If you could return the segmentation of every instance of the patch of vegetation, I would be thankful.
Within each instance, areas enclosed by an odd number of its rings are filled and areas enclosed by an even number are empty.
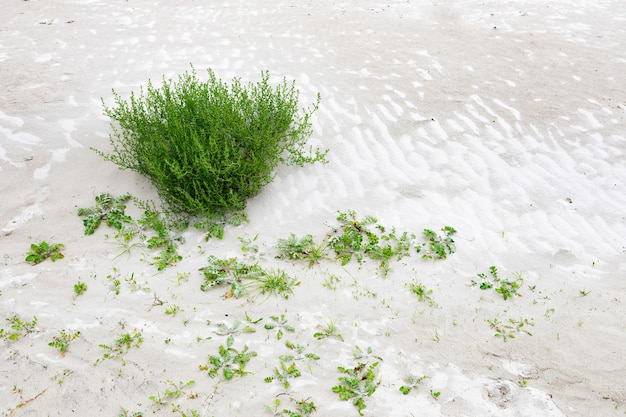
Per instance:
[[[517,333],[524,333],[530,336],[532,336],[531,332],[527,330],[527,326],[534,326],[534,321],[523,317],[518,320],[514,318],[509,318],[503,322],[497,317],[491,320],[486,320],[489,324],[491,329],[495,331],[494,337],[502,338],[505,343],[509,339],[515,338]]]
[[[87,284],[79,280],[73,286],[75,295],[77,297],[83,294],[87,291]]]
[[[332,391],[338,394],[340,399],[346,401],[352,401],[353,405],[357,408],[360,415],[364,415],[363,411],[366,407],[365,399],[372,396],[380,384],[380,380],[377,380],[377,367],[380,362],[375,362],[369,365],[365,363],[360,362],[354,367],[338,367],[339,372],[344,376],[339,377],[339,384],[332,387]]]
[[[108,193],[104,193],[95,197],[96,202],[96,206],[85,208],[78,208],[78,216],[86,216],[83,220],[84,230],[84,235],[92,235],[104,219],[108,227],[113,227],[120,231],[124,225],[132,222],[131,218],[125,214],[126,207],[125,203],[132,199],[131,194],[126,194],[120,197],[114,197]]]
[[[275,417],[283,416],[292,417],[305,417],[310,416],[318,410],[315,404],[310,398],[298,400],[286,393],[282,393],[277,396],[272,407],[266,405],[266,409]],[[285,408],[282,401],[278,397],[283,395],[289,395],[289,399],[291,402],[293,408]]]
[[[413,390],[417,390],[422,382],[429,377],[425,375],[421,377],[416,377],[409,375],[404,379],[404,383],[399,389],[402,394],[407,395]]]
[[[482,273],[476,275],[482,279],[480,283],[472,279],[472,285],[478,285],[481,290],[486,290],[492,288],[494,288],[496,292],[502,295],[505,300],[520,295],[518,291],[524,283],[520,273],[515,279],[502,279],[498,274],[498,270],[496,266],[489,266],[491,279],[486,274]]]
[[[174,82],[164,80],[160,89],[149,81],[146,90],[142,88],[138,94],[132,93],[128,102],[114,91],[115,107],[106,107],[103,100],[104,113],[116,122],[109,140],[114,149],[110,155],[94,149],[100,155],[124,169],[131,169],[147,177],[153,184],[170,211],[190,215],[202,215],[208,213],[223,214],[244,209],[247,199],[258,194],[265,185],[272,181],[275,169],[279,163],[302,165],[306,163],[325,162],[326,152],[304,148],[312,132],[310,117],[318,107],[320,96],[312,108],[299,110],[299,91],[285,80],[275,88],[269,85],[269,72],[263,72],[259,83],[244,85],[235,77],[230,85],[220,80],[209,69],[207,82],[200,82],[192,66],[191,71],[183,74]]]
[[[64,249],[64,245],[59,243],[49,244],[43,241],[38,244],[30,244],[31,251],[27,252],[25,260],[33,265],[38,264],[49,258],[53,262],[59,259],[65,258],[62,252],[60,251]]]
[[[445,226],[441,229],[445,236],[441,236],[429,229],[424,229],[423,232],[424,236],[428,239],[427,245],[427,250],[422,257],[424,258],[437,259],[446,259],[448,255],[453,254],[456,250],[456,246],[452,236],[457,232],[452,226]]]
[[[277,329],[276,337],[280,341],[283,335],[283,330],[290,332],[295,332],[295,328],[288,324],[288,320],[284,317],[284,313],[279,316],[269,316],[272,321],[271,323],[266,323],[264,326],[265,329],[270,330]]]
[[[9,340],[14,341],[28,334],[34,333],[38,331],[37,327],[37,323],[38,319],[35,315],[31,321],[25,321],[21,319],[16,315],[12,315],[14,316],[4,319],[10,324],[10,330],[0,329],[0,337],[5,337]]]
[[[431,307],[437,305],[431,297],[432,290],[427,288],[425,285],[415,280],[406,284],[411,292],[417,296],[419,301],[423,302],[427,302]]]
[[[259,278],[266,274],[264,270],[256,264],[249,264],[242,262],[237,258],[221,259],[211,255],[208,259],[209,265],[201,269],[204,275],[204,281],[200,288],[203,292],[211,288],[220,285],[226,285],[230,286],[230,291],[224,296],[228,298],[232,297],[239,298],[247,293],[243,281],[249,278]]]
[[[289,299],[289,295],[293,294],[293,288],[300,285],[300,281],[295,278],[290,277],[285,271],[278,269],[273,269],[269,270],[263,270],[263,274],[256,274],[250,277],[251,281],[249,288],[251,293],[270,296],[270,295],[279,296],[285,299]]]
[[[134,329],[132,332],[123,334],[110,345],[104,344],[98,344],[99,347],[105,350],[103,356],[96,361],[96,364],[107,359],[114,359],[121,360],[124,365],[125,363],[123,356],[132,348],[139,348],[143,342],[143,338],[142,333]]]
[[[295,234],[291,234],[289,238],[285,239],[279,239],[276,247],[279,251],[279,254],[275,257],[279,259],[302,260],[308,260],[310,268],[322,260],[328,258],[329,249],[328,245],[325,241],[318,245],[314,243],[312,235],[308,234],[301,238],[298,238]]]
[[[208,364],[199,366],[199,370],[207,371],[208,376],[212,378],[217,377],[220,371],[225,380],[230,380],[237,376],[242,377],[249,373],[245,371],[246,364],[254,357],[258,354],[254,351],[250,351],[246,344],[242,350],[238,350],[233,347],[234,339],[231,335],[228,336],[226,346],[220,345],[216,355],[209,355]]]
[[[64,331],[66,330],[60,330],[58,336],[54,336],[52,342],[48,343],[49,346],[56,348],[60,351],[63,357],[68,349],[72,341],[76,340],[80,335],[80,330],[73,333]]]

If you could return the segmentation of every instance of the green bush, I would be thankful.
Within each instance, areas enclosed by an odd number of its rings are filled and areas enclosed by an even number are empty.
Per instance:
[[[141,88],[139,95],[132,93],[128,102],[113,90],[116,106],[111,108],[103,103],[104,113],[116,122],[111,124],[113,132],[109,137],[114,150],[110,155],[94,149],[100,155],[124,169],[131,169],[147,177],[156,188],[167,209],[173,213],[190,215],[223,214],[244,209],[247,199],[258,194],[264,186],[272,181],[275,169],[279,163],[302,166],[306,163],[326,162],[326,152],[304,146],[313,132],[309,118],[318,107],[320,96],[311,108],[299,110],[299,94],[294,82],[288,84],[285,78],[276,88],[269,85],[269,72],[263,72],[261,82],[244,85],[236,77],[230,85],[216,78],[214,71],[208,70],[208,81],[204,82],[198,79],[192,66],[191,72],[186,72],[175,82],[163,80],[163,85],[156,89],[149,80],[145,93]]]

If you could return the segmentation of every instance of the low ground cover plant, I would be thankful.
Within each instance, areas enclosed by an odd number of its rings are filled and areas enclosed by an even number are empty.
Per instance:
[[[27,252],[25,260],[33,265],[38,264],[49,258],[53,262],[64,257],[63,253],[60,251],[64,249],[64,244],[56,243],[50,244],[45,241],[43,241],[38,244],[33,243],[30,247],[31,251]]]
[[[126,100],[113,90],[115,106],[109,107],[103,103],[104,113],[113,120],[110,141],[113,149],[110,154],[94,149],[100,155],[124,169],[131,169],[147,177],[155,187],[170,212],[188,215],[224,214],[244,209],[248,198],[255,196],[273,179],[275,168],[281,163],[302,166],[307,163],[325,162],[326,151],[304,147],[312,132],[310,118],[319,105],[320,95],[311,108],[299,109],[299,91],[285,79],[274,88],[270,85],[268,72],[263,72],[259,82],[245,85],[237,77],[229,84],[217,78],[213,71],[208,70],[208,81],[200,81],[193,67],[173,81],[163,80],[161,87],[154,86],[149,80],[146,88]]]
[[[518,291],[521,287],[523,283],[522,275],[518,273],[514,278],[503,279],[499,275],[497,267],[493,265],[489,267],[490,276],[481,272],[476,276],[482,280],[479,282],[473,280],[471,285],[478,286],[482,290],[487,290],[493,288],[497,293],[501,294],[504,300],[520,295]]]

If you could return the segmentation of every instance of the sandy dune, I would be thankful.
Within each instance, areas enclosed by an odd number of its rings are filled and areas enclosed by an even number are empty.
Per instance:
[[[0,169],[2,196],[0,203],[0,314],[5,335],[0,341],[0,412],[10,416],[133,415],[263,416],[278,397],[282,408],[295,407],[289,398],[314,400],[318,416],[358,416],[357,408],[331,391],[341,375],[337,368],[378,361],[376,393],[366,399],[366,416],[605,416],[626,414],[626,391],[626,8],[620,0],[576,1],[316,1],[175,1],[29,0],[4,0],[0,14]],[[262,70],[295,80],[304,106],[322,95],[311,144],[330,149],[328,165],[279,168],[274,182],[248,204],[248,224],[227,228],[225,239],[205,241],[202,233],[190,228],[180,249],[184,260],[160,273],[149,262],[154,254],[142,247],[122,256],[110,228],[86,237],[76,208],[91,206],[100,192],[157,199],[148,180],[103,161],[90,147],[108,150],[109,121],[103,116],[101,100],[112,103],[112,87],[124,97],[147,83],[187,71],[191,62],[201,76],[210,67],[223,79],[258,80]],[[396,263],[384,278],[373,261],[343,266],[331,259],[314,266],[275,259],[277,239],[310,233],[320,242],[341,210],[375,216],[382,225],[416,233],[449,225],[456,229],[456,252],[444,260],[421,259],[417,253]],[[199,290],[208,256],[235,257],[286,271],[300,282],[289,299],[225,299],[223,289]],[[219,326],[239,323],[256,331],[235,333],[233,347],[257,352],[245,368],[251,374],[228,381],[210,377],[201,369],[227,340]],[[279,381],[265,382],[288,350],[285,340],[321,357],[297,362],[303,376],[291,379],[288,390]],[[519,295],[507,300],[491,289],[483,291],[471,282],[494,265],[503,277],[523,277]],[[64,259],[32,266],[23,261],[30,244],[42,241],[64,243]],[[124,335],[140,335],[144,342],[115,359],[103,359],[106,348]],[[503,342],[489,326],[492,320],[526,322],[526,330]],[[64,355],[48,345],[61,330],[81,333]],[[10,341],[12,316],[27,322],[38,317],[33,332]],[[342,337],[316,338],[312,335],[332,319]],[[409,375],[430,377],[405,396],[399,390]],[[286,319],[293,328],[278,339],[271,316]],[[416,281],[432,291],[422,302],[409,288]],[[257,237],[258,253],[242,253],[240,242]],[[170,383],[195,381],[174,397]],[[80,279],[88,290],[76,298],[73,287]],[[354,355],[370,347],[371,355],[357,360]]]

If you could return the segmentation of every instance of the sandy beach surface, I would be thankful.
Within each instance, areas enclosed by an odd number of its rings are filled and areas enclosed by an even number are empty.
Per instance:
[[[3,0],[0,9],[0,239],[0,330],[0,414],[7,416],[270,416],[297,409],[297,401],[314,402],[319,417],[359,416],[358,408],[334,392],[344,369],[374,366],[375,393],[364,397],[365,416],[531,416],[578,417],[626,415],[626,5],[620,0],[482,0],[245,1],[149,0]],[[124,248],[104,224],[92,236],[85,236],[78,208],[94,206],[97,194],[132,194],[140,199],[159,201],[149,180],[101,159],[90,147],[109,151],[110,121],[103,115],[102,102],[112,104],[112,88],[125,98],[142,86],[184,73],[192,63],[201,78],[209,67],[222,79],[260,80],[261,71],[269,70],[273,81],[295,80],[303,107],[322,97],[310,143],[329,150],[329,164],[279,168],[274,181],[247,205],[248,224],[226,227],[224,240],[205,240],[202,231],[187,228],[179,248],[183,260],[159,273],[152,260],[156,253],[142,246]],[[456,252],[441,260],[423,259],[419,253],[393,262],[386,277],[373,260],[343,265],[331,258],[316,264],[276,259],[278,239],[311,234],[318,243],[330,232],[338,211],[375,216],[381,225],[422,236],[422,230],[454,226]],[[300,283],[287,298],[255,295],[227,298],[223,287],[200,291],[210,256],[237,259],[284,271]],[[210,357],[229,345],[238,351],[254,352],[244,370],[250,373],[230,380],[209,377]],[[64,243],[63,259],[32,265],[24,261],[32,243]],[[495,265],[501,278],[522,284],[511,298],[477,284]],[[50,344],[63,333],[79,335],[64,353]],[[281,364],[296,366],[302,376],[281,380]],[[73,288],[80,281],[88,287],[81,296]],[[136,217],[141,211],[129,204],[128,212]],[[499,330],[516,337],[495,337]]]

